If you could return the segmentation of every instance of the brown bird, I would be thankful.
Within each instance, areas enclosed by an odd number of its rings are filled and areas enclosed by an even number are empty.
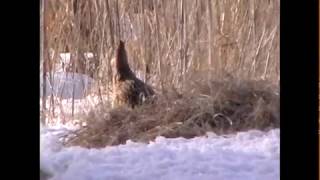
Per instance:
[[[123,41],[120,41],[118,48],[116,52],[116,56],[114,60],[111,64],[113,67],[113,94],[114,92],[113,106],[120,106],[125,105],[133,108],[138,105],[140,105],[144,102],[152,97],[155,93],[152,88],[136,77],[134,73],[130,68],[128,63],[127,54],[125,49],[125,45]]]

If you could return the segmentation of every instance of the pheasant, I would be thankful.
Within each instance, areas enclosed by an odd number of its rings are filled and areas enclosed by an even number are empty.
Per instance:
[[[113,100],[112,105],[113,107],[118,106],[122,106],[124,105],[129,107],[134,108],[138,105],[140,105],[144,102],[152,97],[155,93],[153,89],[148,85],[136,77],[135,73],[131,70],[128,63],[127,54],[125,48],[125,44],[121,39],[116,52],[116,56],[111,63],[113,71]]]

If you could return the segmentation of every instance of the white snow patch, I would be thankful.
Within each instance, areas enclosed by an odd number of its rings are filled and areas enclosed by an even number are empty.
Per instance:
[[[67,64],[71,62],[70,61],[71,53],[60,53],[60,59],[63,63]],[[84,52],[84,56],[87,58],[93,58],[94,56],[92,52],[86,52],[85,54]]]
[[[46,84],[46,93],[45,93],[47,97],[46,104],[47,109],[50,109],[50,118],[47,114],[46,119],[46,126],[67,125],[65,126],[81,125],[82,122],[75,117],[82,117],[88,114],[92,109],[98,107],[96,106],[102,102],[108,103],[110,98],[106,97],[105,95],[99,96],[94,92],[95,85],[96,85],[94,80],[88,76],[83,74],[62,72],[53,72],[51,78],[48,73]],[[40,97],[42,97],[43,93],[43,87],[42,76],[40,79]],[[42,98],[40,98],[40,103],[40,107],[42,107]],[[73,116],[72,116],[72,108],[73,110]]]
[[[101,102],[101,100],[98,95],[92,94],[93,95],[89,95],[82,99],[75,99],[74,101],[71,99],[63,99],[56,97],[54,97],[55,106],[54,111],[54,117],[50,116],[50,117],[46,116],[46,126],[54,128],[58,128],[61,127],[68,128],[77,125],[83,125],[83,122],[76,117],[85,117],[91,111],[98,106]],[[52,108],[51,102],[49,98],[46,101],[46,107],[48,108]],[[105,96],[103,96],[104,102],[107,103],[108,98]],[[74,106],[74,118],[72,115],[72,106]],[[40,108],[42,105],[42,99],[40,99]],[[52,112],[52,110],[49,111]]]
[[[60,72],[56,72],[52,73],[52,79],[51,81],[49,72],[46,78],[46,92],[45,96],[53,95],[61,98],[62,99],[72,99],[70,98],[79,99],[84,98],[94,84],[94,80],[88,76],[83,74],[76,73]],[[43,94],[43,79],[41,74],[40,79],[40,95],[42,98]]]
[[[219,136],[211,133],[206,137],[198,137],[191,139],[178,138],[170,139],[159,137],[154,141],[148,144],[136,143],[129,141],[124,145],[110,147],[106,147],[101,149],[89,149],[78,147],[72,147],[66,148],[61,146],[58,139],[58,134],[66,131],[57,130],[53,131],[42,131],[41,136],[41,165],[43,169],[53,174],[52,180],[104,180],[108,179],[115,180],[136,180],[140,179],[157,180],[195,180],[199,179],[204,180],[275,180],[280,179],[280,162],[279,158],[280,150],[280,146],[279,129],[275,129],[268,132],[254,131],[242,132],[225,137]]]

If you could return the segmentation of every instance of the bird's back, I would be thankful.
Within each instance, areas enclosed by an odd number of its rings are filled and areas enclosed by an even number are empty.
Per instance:
[[[119,47],[118,48],[114,66],[116,71],[114,79],[114,100],[113,105],[119,106],[126,105],[133,108],[138,105],[141,105],[147,99],[155,94],[152,88],[136,77],[134,73],[131,70],[128,63],[126,51],[124,46],[124,42],[120,41]]]

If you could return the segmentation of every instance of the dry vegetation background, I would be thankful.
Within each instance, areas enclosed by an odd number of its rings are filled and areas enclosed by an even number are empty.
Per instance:
[[[107,106],[100,107],[83,119],[90,121],[97,120],[107,126],[112,125],[118,129],[112,129],[113,135],[101,140],[102,134],[111,130],[91,128],[92,132],[83,133],[82,139],[72,141],[81,144],[96,142],[96,146],[124,143],[127,138],[150,140],[155,135],[166,135],[172,137],[180,135],[187,137],[202,134],[217,127],[218,121],[231,121],[235,124],[233,130],[239,130],[258,127],[263,129],[269,125],[279,127],[279,89],[278,85],[280,78],[279,65],[280,0],[99,0],[45,0],[42,4],[42,12],[41,73],[54,73],[56,64],[62,63],[58,57],[59,53],[70,52],[75,60],[70,62],[68,71],[75,71],[88,74],[95,79],[96,83],[94,90],[100,96],[109,97],[111,85],[111,71],[110,62],[120,39],[125,41],[131,68],[143,79],[154,87],[159,95],[159,102],[155,105],[133,110],[117,109],[105,115]],[[92,52],[94,56],[91,60],[85,60],[83,52]],[[180,124],[184,124],[175,135],[171,135],[168,129],[175,129]],[[190,131],[190,124],[196,124],[194,120],[198,122],[196,133]],[[88,134],[93,132],[99,137],[98,141]],[[212,124],[209,119],[215,121],[214,125],[204,127],[204,124]],[[51,109],[42,105],[42,111]],[[158,123],[166,121],[164,128]],[[140,119],[141,123],[131,124]],[[219,117],[226,120],[215,120]],[[192,135],[184,135],[185,131]],[[42,102],[47,101],[43,97]],[[130,133],[126,129],[132,129]],[[226,129],[230,129],[229,124]]]

